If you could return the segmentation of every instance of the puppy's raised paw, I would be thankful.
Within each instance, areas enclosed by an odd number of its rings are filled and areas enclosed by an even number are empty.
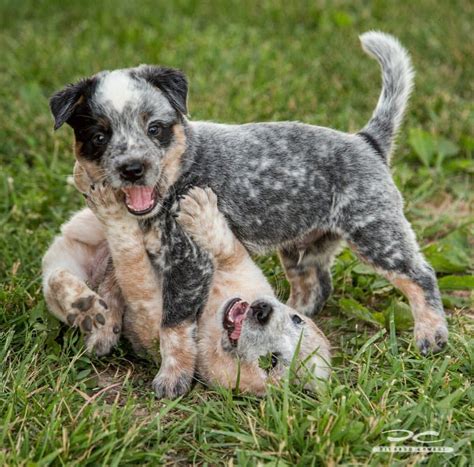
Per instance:
[[[179,212],[177,216],[177,222],[198,241],[200,237],[205,237],[205,240],[209,234],[213,232],[216,226],[216,222],[221,215],[218,209],[217,201],[217,197],[213,191],[209,188],[194,187],[182,198],[179,204]]]
[[[195,187],[189,191],[187,195],[180,201],[180,211],[177,217],[177,221],[196,243],[211,254],[218,261],[226,261],[233,256],[238,260],[242,256],[236,253],[238,249],[234,236],[223,214],[219,211],[217,197],[213,191],[209,188],[201,188]]]
[[[89,189],[86,194],[86,202],[88,206],[102,222],[115,222],[126,217],[128,213],[124,200],[124,193],[112,189],[109,185],[104,182],[90,185]]]

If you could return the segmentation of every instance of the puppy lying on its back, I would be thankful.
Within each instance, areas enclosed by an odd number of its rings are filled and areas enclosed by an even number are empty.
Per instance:
[[[197,325],[198,353],[198,372],[206,382],[232,388],[238,383],[240,390],[257,394],[264,393],[266,381],[277,381],[284,375],[296,352],[297,375],[305,368],[313,374],[305,386],[314,389],[318,379],[328,377],[330,355],[328,341],[310,318],[304,316],[278,301],[265,277],[230,230],[224,217],[218,210],[216,195],[209,189],[193,188],[181,202],[177,221],[194,240],[211,255],[215,269],[210,296]],[[56,238],[43,260],[43,275],[44,293],[51,311],[61,320],[73,326],[80,326],[85,335],[88,348],[104,355],[117,341],[123,324],[123,332],[137,350],[145,350],[156,356],[158,352],[157,344],[162,316],[162,279],[152,267],[146,251],[148,244],[155,241],[154,248],[159,248],[159,232],[155,231],[145,239],[135,218],[129,215],[122,200],[107,186],[101,185],[89,190],[87,201],[91,208],[78,212],[62,229],[62,236]],[[259,366],[260,357],[271,356],[270,366],[264,369]],[[173,359],[167,359],[168,364],[173,364]]]

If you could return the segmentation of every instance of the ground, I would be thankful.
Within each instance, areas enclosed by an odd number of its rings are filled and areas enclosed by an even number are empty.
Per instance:
[[[0,9],[0,295],[0,463],[6,465],[164,463],[306,465],[320,464],[473,465],[473,390],[471,386],[474,361],[472,291],[472,189],[474,137],[472,24],[474,9],[471,1],[364,2],[198,1],[146,2],[84,0],[80,2],[3,0]],[[40,258],[63,221],[84,202],[66,181],[72,169],[71,131],[65,128],[53,134],[47,96],[65,84],[97,71],[154,62],[182,68],[191,77],[190,109],[192,118],[231,122],[266,120],[297,120],[356,132],[368,119],[379,95],[380,81],[378,65],[361,52],[357,35],[372,28],[394,33],[411,52],[417,73],[414,93],[393,162],[393,175],[406,200],[406,213],[413,224],[424,251],[438,273],[451,331],[449,347],[441,354],[422,358],[414,348],[405,298],[344,250],[334,266],[335,292],[317,321],[334,345],[334,375],[322,396],[309,395],[294,387],[270,388],[266,397],[259,399],[197,386],[190,395],[175,401],[156,401],[149,385],[156,370],[154,364],[138,358],[123,343],[108,359],[85,356],[79,333],[65,329],[48,315],[40,288]],[[406,429],[418,435],[431,429],[439,434],[407,439],[394,445],[452,447],[453,453],[424,455],[418,453],[374,454],[372,447],[389,445],[387,430]],[[258,259],[283,298],[288,292],[282,271],[274,256]]]

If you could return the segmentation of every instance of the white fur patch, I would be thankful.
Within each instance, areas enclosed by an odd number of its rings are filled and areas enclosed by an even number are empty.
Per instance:
[[[98,99],[111,104],[119,112],[121,112],[127,103],[136,99],[139,94],[136,84],[132,78],[123,70],[115,70],[106,75],[102,80],[97,91]]]

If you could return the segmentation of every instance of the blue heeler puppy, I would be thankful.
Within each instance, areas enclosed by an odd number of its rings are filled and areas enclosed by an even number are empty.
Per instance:
[[[233,231],[250,251],[262,251],[277,248],[291,284],[289,305],[309,315],[319,312],[331,292],[330,266],[341,242],[345,240],[361,258],[400,289],[409,298],[415,321],[415,340],[422,353],[440,350],[447,342],[448,331],[434,272],[421,254],[413,232],[403,213],[403,200],[391,177],[389,163],[395,136],[400,126],[413,83],[413,73],[408,54],[395,38],[379,32],[369,32],[360,36],[364,50],[378,60],[382,67],[383,87],[377,106],[367,125],[358,134],[347,134],[328,128],[289,122],[231,125],[190,121],[186,118],[187,80],[179,70],[145,65],[134,68],[103,72],[68,86],[54,95],[50,102],[56,129],[66,122],[74,129],[76,158],[92,179],[105,179],[114,188],[120,191],[131,215],[139,217],[143,229],[158,228],[162,231],[161,251],[149,251],[150,256],[163,275],[164,313],[160,334],[162,366],[154,381],[157,396],[176,396],[188,390],[193,375],[195,348],[192,329],[206,299],[212,277],[212,265],[207,255],[196,246],[175,221],[177,200],[191,186],[209,186],[217,194],[220,210],[226,217]]]

